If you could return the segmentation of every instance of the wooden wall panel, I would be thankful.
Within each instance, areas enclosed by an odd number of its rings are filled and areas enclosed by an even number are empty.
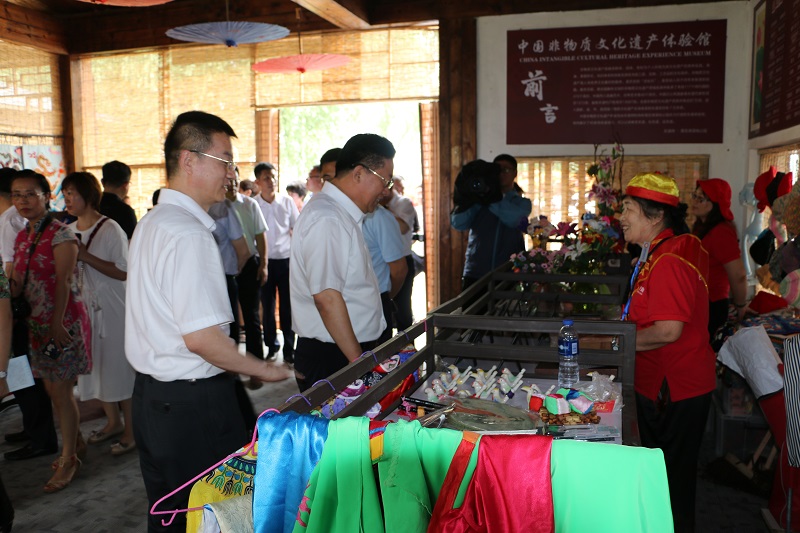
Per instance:
[[[477,150],[476,118],[477,114],[477,53],[476,22],[475,18],[442,20],[440,24],[440,147],[440,173],[434,215],[437,222],[435,241],[439,246],[439,258],[438,271],[434,273],[439,283],[436,293],[441,303],[457,295],[460,291],[467,237],[467,233],[454,230],[450,225],[449,215],[452,207],[452,196],[454,181],[463,164],[476,158]]]
[[[67,54],[66,38],[62,23],[49,14],[19,6],[3,1],[0,5],[0,39],[15,43],[33,47],[42,50],[59,54]]]

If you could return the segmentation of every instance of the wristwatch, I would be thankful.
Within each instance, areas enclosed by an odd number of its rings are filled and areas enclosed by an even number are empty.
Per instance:
[[[7,374],[8,375],[6,371],[0,371],[0,379],[3,379],[7,378]]]

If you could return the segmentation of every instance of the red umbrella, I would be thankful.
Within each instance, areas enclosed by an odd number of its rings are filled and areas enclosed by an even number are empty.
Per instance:
[[[299,54],[295,55],[280,57],[269,59],[253,64],[253,70],[263,73],[292,73],[297,72],[302,73],[313,70],[323,70],[344,65],[350,62],[352,58],[346,55],[330,54]]]
[[[117,6],[136,7],[146,7],[168,3],[173,0],[79,0],[79,1],[96,4]]]

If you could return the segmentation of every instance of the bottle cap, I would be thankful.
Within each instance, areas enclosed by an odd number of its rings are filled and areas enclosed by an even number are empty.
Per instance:
[[[563,325],[568,326],[572,326],[574,323],[572,319],[564,319],[563,321]]]

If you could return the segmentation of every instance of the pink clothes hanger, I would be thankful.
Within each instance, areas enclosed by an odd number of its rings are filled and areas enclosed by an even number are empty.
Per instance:
[[[171,497],[187,487],[191,485],[207,474],[228,461],[233,458],[246,455],[251,452],[254,448],[258,438],[258,430],[257,425],[254,429],[251,441],[242,451],[235,452],[229,455],[222,460],[205,470],[182,485],[156,501],[150,510],[150,515],[171,515],[169,519],[162,519],[162,526],[170,526],[178,513],[183,513],[191,511],[198,511],[204,508],[200,507],[162,511],[156,511],[156,507],[165,500]],[[269,412],[281,413],[277,409],[271,408],[262,412],[258,418]]]

